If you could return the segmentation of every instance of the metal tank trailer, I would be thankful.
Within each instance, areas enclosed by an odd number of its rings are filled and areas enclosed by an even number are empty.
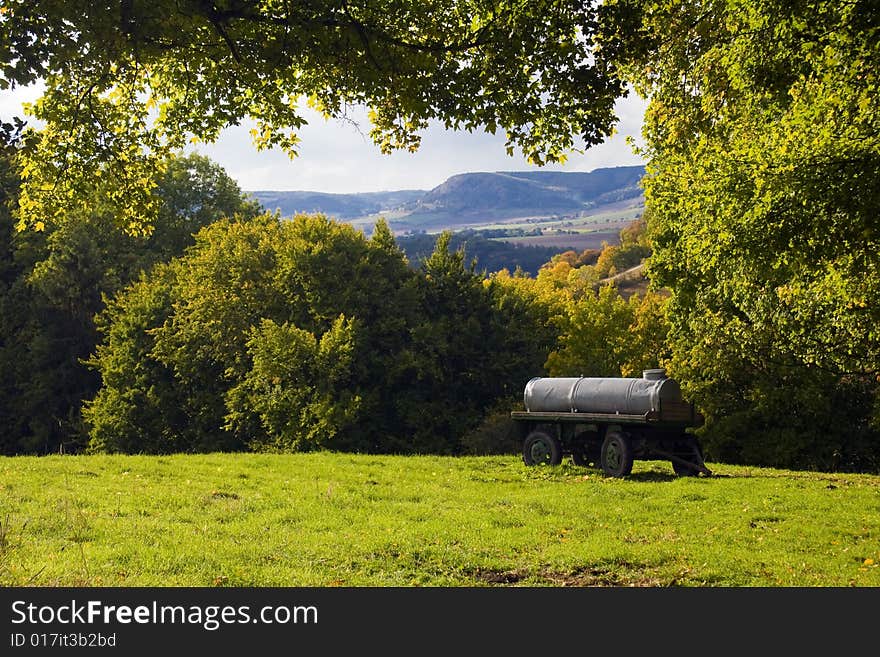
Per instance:
[[[535,377],[526,384],[524,392],[524,411],[513,411],[510,416],[519,426],[523,439],[523,460],[528,467],[541,464],[558,465],[565,455],[570,455],[575,464],[599,466],[607,476],[622,477],[631,473],[634,460],[669,460],[676,475],[685,476],[712,475],[703,460],[702,451],[696,437],[689,429],[702,426],[703,418],[690,403],[683,400],[678,382],[667,377],[664,369],[644,370],[642,378],[605,378],[593,377],[551,378]]]

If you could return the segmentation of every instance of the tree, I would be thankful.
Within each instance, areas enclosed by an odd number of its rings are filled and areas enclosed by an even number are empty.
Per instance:
[[[61,224],[37,231],[14,232],[14,221],[7,210],[0,217],[0,269],[5,283],[1,292],[0,346],[3,384],[0,403],[9,414],[3,446],[6,453],[76,451],[83,448],[88,440],[80,413],[82,401],[94,397],[101,379],[81,362],[93,353],[99,337],[93,317],[104,308],[104,299],[137,278],[141,272],[180,253],[194,241],[191,231],[228,213],[256,214],[256,204],[244,198],[237,186],[217,165],[198,155],[171,160],[169,168],[158,179],[158,189],[162,201],[155,229],[149,238],[129,235],[115,229],[114,215],[97,198],[88,212],[72,210]],[[4,162],[10,183],[4,190],[5,199],[14,206],[19,195],[15,171],[17,144]]]
[[[34,290],[30,277],[35,264],[46,256],[45,234],[16,232],[11,211],[18,199],[18,176],[17,157],[20,146],[20,126],[4,124],[0,128],[2,144],[0,151],[0,424],[3,428],[0,452],[7,454],[56,451],[63,447],[75,449],[81,430],[77,401],[94,389],[96,384],[94,375],[82,368],[76,357],[82,353],[83,342],[88,340],[77,321]]]
[[[587,376],[596,377],[641,376],[644,369],[655,368],[665,365],[668,354],[665,346],[668,327],[665,314],[666,298],[654,292],[648,292],[644,296],[634,295],[627,300],[621,297],[614,285],[601,285],[597,292],[571,299],[568,304],[558,348],[548,355],[547,368],[552,376]]]
[[[67,338],[66,332],[51,319],[58,318],[46,304],[33,297],[27,278],[35,263],[45,252],[45,235],[35,233],[19,233],[13,229],[15,222],[11,211],[18,199],[19,178],[16,163],[20,140],[21,125],[2,123],[0,127],[0,426],[4,427],[0,441],[0,452],[7,454],[28,451],[53,449],[58,447],[57,432],[67,419],[64,398],[57,393],[57,386],[73,383],[69,368],[60,366],[64,360],[53,347],[59,344],[53,338]],[[56,366],[53,374],[40,369],[39,365]]]
[[[155,174],[157,191],[160,201],[156,223],[149,237],[128,234],[114,229],[116,221],[111,209],[101,204],[101,194],[96,195],[88,212],[70,211],[62,223],[46,230],[46,254],[34,266],[28,280],[50,304],[65,313],[88,335],[85,355],[91,352],[95,343],[93,316],[103,308],[103,300],[156,264],[177,256],[194,243],[194,233],[213,222],[236,214],[255,216],[262,211],[258,203],[246,197],[221,167],[206,157],[193,154],[185,157],[172,158],[164,170]]]
[[[489,343],[489,315],[485,312],[488,300],[474,266],[465,265],[465,250],[450,251],[451,232],[444,232],[438,239],[433,254],[422,263],[418,286],[418,311],[416,323],[412,330],[413,341],[412,358],[405,377],[411,381],[410,389],[398,405],[405,424],[413,428],[416,451],[427,453],[455,453],[460,437],[477,416],[487,390],[480,386],[485,362],[485,348]]]
[[[239,185],[220,165],[206,157],[194,153],[184,156],[172,157],[156,180],[156,192],[160,201],[156,222],[143,250],[140,260],[135,266],[139,269],[148,269],[153,262],[163,262],[180,255],[195,242],[194,235],[202,228],[222,218],[238,215],[245,217],[254,217],[264,212],[259,202],[242,192]]]
[[[462,438],[479,424],[495,403],[517,397],[528,379],[540,372],[547,353],[555,343],[556,333],[550,321],[550,310],[532,294],[508,276],[484,277],[476,272],[476,260],[467,261],[465,249],[450,250],[452,233],[445,232],[438,237],[433,254],[423,261],[416,281],[417,312],[410,330],[411,340],[406,364],[399,372],[394,391],[400,420],[405,427],[406,451],[454,454],[462,452]]]
[[[91,451],[138,453],[188,452],[201,445],[207,449],[214,445],[203,441],[186,405],[186,390],[182,389],[173,369],[160,361],[154,353],[156,342],[155,332],[171,314],[174,295],[175,269],[171,263],[158,265],[113,297],[96,319],[98,328],[103,337],[89,363],[101,377],[101,385],[94,397],[85,402],[82,412],[88,431],[88,446]]]
[[[352,391],[350,384],[355,346],[355,324],[341,315],[319,339],[313,334],[286,323],[279,326],[271,320],[263,320],[260,326],[252,329],[247,345],[253,364],[240,382],[230,389],[226,397],[229,410],[227,420],[231,426],[242,425],[253,437],[250,447],[260,450],[305,451],[336,446],[338,435],[348,433],[361,418],[360,409],[361,397]],[[254,420],[259,421],[259,430],[254,430]]]
[[[221,220],[200,231],[188,253],[121,293],[100,317],[104,340],[92,362],[105,383],[87,413],[94,449],[112,451],[198,451],[248,449],[306,449],[325,448],[376,451],[384,433],[400,430],[391,413],[395,399],[388,389],[397,359],[404,358],[413,305],[409,282],[415,275],[395,246],[386,225],[379,225],[371,241],[348,224],[340,224],[317,214],[282,221],[274,214]],[[132,444],[127,436],[134,421],[146,428]],[[140,404],[122,404],[117,400],[139,398]]]
[[[880,276],[880,235],[876,218],[880,204],[880,136],[877,99],[880,86],[880,16],[872,2],[740,2],[719,0],[689,3],[641,1],[608,2],[604,7],[607,43],[640,92],[651,99],[644,126],[649,163],[645,186],[653,254],[649,267],[654,284],[673,290],[669,310],[673,356],[670,366],[709,418],[706,446],[729,459],[792,467],[860,469],[880,467],[876,455],[880,440]]]
[[[159,207],[153,192],[153,173],[190,139],[212,142],[222,129],[249,117],[257,122],[253,134],[258,149],[278,146],[295,155],[302,118],[299,107],[304,102],[331,117],[344,119],[350,105],[367,105],[371,110],[371,137],[383,152],[419,147],[419,132],[433,119],[452,129],[505,131],[509,153],[518,147],[534,163],[563,161],[578,134],[587,146],[599,143],[613,131],[614,101],[625,92],[610,63],[592,47],[596,9],[578,0],[486,1],[359,0],[282,3],[252,0],[222,2],[126,0],[99,6],[84,0],[7,0],[0,18],[0,86],[5,87],[46,80],[46,92],[31,110],[47,127],[31,135],[22,174],[21,225],[38,228],[62,220],[65,212],[86,202],[100,188],[122,227],[134,233],[149,233]]]

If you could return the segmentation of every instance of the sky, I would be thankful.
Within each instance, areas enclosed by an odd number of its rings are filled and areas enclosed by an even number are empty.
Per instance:
[[[625,137],[630,136],[639,141],[646,102],[633,93],[619,101],[616,108],[618,118],[617,133],[604,143],[580,153],[572,153],[565,165],[531,166],[518,154],[507,156],[504,136],[481,132],[449,131],[433,123],[422,135],[422,145],[417,153],[399,152],[384,156],[368,138],[369,125],[365,109],[355,109],[350,116],[360,128],[345,122],[326,119],[310,110],[303,111],[308,123],[300,131],[301,140],[298,157],[292,160],[280,150],[257,151],[251,142],[248,123],[226,129],[216,143],[199,145],[190,149],[206,156],[224,168],[244,191],[288,191],[295,190],[337,193],[351,193],[413,189],[432,189],[453,175],[472,172],[543,170],[588,172],[598,168],[644,164],[644,160],[634,153]],[[8,120],[13,116],[23,116],[21,103],[34,101],[42,91],[39,86],[0,91],[0,119]]]

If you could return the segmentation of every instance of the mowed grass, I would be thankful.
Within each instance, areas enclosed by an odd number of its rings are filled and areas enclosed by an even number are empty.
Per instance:
[[[517,456],[479,457],[380,456],[318,453],[293,455],[248,454],[14,457],[0,458],[0,584],[7,586],[644,586],[730,587],[735,586],[880,586],[880,476],[795,472],[709,464],[716,476],[709,478],[675,478],[668,463],[637,461],[629,479],[609,479],[598,471],[573,465],[527,468]]]

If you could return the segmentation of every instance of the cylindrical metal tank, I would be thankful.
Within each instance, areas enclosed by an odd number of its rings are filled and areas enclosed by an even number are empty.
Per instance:
[[[527,383],[524,393],[524,405],[527,412],[560,412],[642,414],[652,411],[660,411],[665,402],[678,403],[682,401],[680,388],[677,382],[666,377],[664,370],[644,370],[642,378],[563,377],[533,378]]]

